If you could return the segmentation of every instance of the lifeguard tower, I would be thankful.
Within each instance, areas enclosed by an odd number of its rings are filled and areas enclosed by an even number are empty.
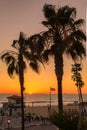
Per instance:
[[[7,97],[8,101],[8,106],[9,114],[10,116],[19,115],[21,114],[21,96],[16,95],[12,95],[12,96]]]

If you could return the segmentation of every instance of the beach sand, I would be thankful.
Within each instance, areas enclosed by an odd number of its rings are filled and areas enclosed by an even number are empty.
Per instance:
[[[29,107],[29,106],[25,108],[25,113],[29,113],[27,112],[31,113],[35,113],[43,116],[47,116],[45,117],[49,116],[49,111],[48,106],[37,106]],[[70,112],[74,111],[78,111],[78,106],[77,105],[69,104],[70,105],[65,105],[64,107],[64,111],[68,111],[66,112],[70,111],[68,112],[72,111]],[[51,111],[54,112],[54,111],[58,112],[58,106],[51,106]]]

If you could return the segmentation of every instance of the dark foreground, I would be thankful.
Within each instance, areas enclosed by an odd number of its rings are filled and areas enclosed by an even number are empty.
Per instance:
[[[58,128],[52,124],[48,125],[38,125],[27,127],[26,126],[25,130],[58,130]],[[21,130],[21,128],[10,128],[10,130]]]

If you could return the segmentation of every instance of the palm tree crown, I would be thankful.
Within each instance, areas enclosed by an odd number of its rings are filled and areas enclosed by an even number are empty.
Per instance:
[[[70,55],[72,58],[74,60],[78,58],[78,56],[82,58],[85,54],[85,50],[83,45],[82,42],[86,40],[86,37],[84,33],[81,29],[80,27],[82,23],[83,25],[84,20],[82,19],[80,19],[76,21],[76,9],[74,8],[70,8],[69,6],[65,6],[58,9],[58,10],[54,7],[56,6],[50,5],[45,5],[43,9],[45,18],[46,18],[46,21],[43,21],[42,24],[48,28],[48,32],[47,30],[43,35],[44,37],[44,34],[47,39],[46,38],[46,42],[48,41],[51,46],[51,50],[50,48],[51,54],[57,53],[59,55],[64,54],[65,51],[66,53],[66,54]],[[46,36],[45,34],[46,32]]]
[[[12,46],[13,47],[17,50],[15,51],[11,50],[7,50],[2,52],[2,56],[1,57],[2,61],[6,62],[8,69],[7,68],[9,76],[12,77],[13,77],[14,73],[18,75],[19,75],[19,60],[22,60],[18,57],[20,57],[20,55],[24,56],[22,57],[26,59],[30,66],[34,71],[39,72],[39,68],[38,61],[40,61],[38,57],[39,56],[34,55],[34,54],[27,44],[27,38],[26,40],[25,36],[23,32],[20,32],[20,35],[18,40],[14,40]],[[24,71],[26,68],[26,64],[25,59],[21,65],[21,68],[22,66]]]
[[[72,66],[71,72],[73,73],[72,78],[75,83],[76,86],[79,87],[83,87],[84,83],[82,80],[81,74],[80,71],[82,71],[81,64],[76,63],[73,65]]]

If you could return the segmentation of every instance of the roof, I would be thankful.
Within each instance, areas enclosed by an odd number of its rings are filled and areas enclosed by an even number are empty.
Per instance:
[[[21,96],[15,95],[13,95],[6,98],[10,99],[21,99]]]

